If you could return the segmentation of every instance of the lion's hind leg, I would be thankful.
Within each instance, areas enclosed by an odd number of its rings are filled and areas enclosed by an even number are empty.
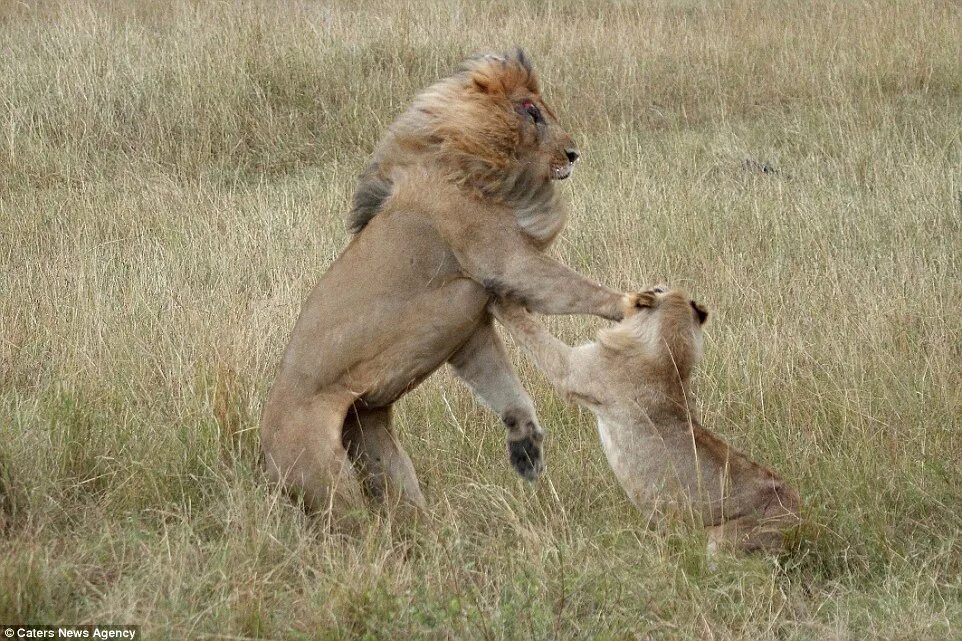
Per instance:
[[[348,413],[344,424],[343,441],[364,488],[372,497],[393,503],[400,500],[421,510],[426,510],[426,504],[411,459],[398,442],[391,426],[391,407],[377,408],[364,408],[355,404]]]
[[[319,394],[304,402],[285,404],[279,409],[268,407],[262,431],[262,444],[266,468],[273,480],[303,500],[308,511],[312,513],[329,512],[335,520],[346,516],[351,512],[364,506],[362,491],[342,442],[342,432],[347,406],[340,398]]]

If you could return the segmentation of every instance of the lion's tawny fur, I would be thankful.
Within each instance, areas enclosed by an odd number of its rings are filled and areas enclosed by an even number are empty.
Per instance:
[[[539,473],[542,431],[530,400],[513,371],[485,309],[492,291],[511,296],[542,313],[588,313],[620,319],[624,295],[590,281],[541,253],[562,229],[566,217],[552,180],[567,177],[577,156],[574,143],[542,100],[531,66],[520,51],[505,56],[484,56],[468,61],[462,70],[425,90],[391,127],[360,178],[348,224],[354,235],[305,301],[262,415],[262,442],[267,468],[273,477],[303,497],[310,509],[347,508],[357,505],[364,487],[376,495],[396,491],[411,504],[424,505],[412,464],[391,430],[390,406],[446,361],[500,417],[508,430],[508,453],[518,473],[533,479]]]

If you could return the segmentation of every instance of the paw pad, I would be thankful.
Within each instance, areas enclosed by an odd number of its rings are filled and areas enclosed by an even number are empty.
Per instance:
[[[524,478],[529,481],[535,481],[543,470],[543,462],[540,442],[544,438],[540,434],[536,437],[527,437],[517,440],[508,442],[509,459],[515,470]]]

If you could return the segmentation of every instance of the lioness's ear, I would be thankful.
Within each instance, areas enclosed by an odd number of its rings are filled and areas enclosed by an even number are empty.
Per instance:
[[[695,316],[697,320],[700,325],[705,323],[707,319],[708,315],[708,311],[701,305],[695,301],[691,299],[690,304],[694,312]]]

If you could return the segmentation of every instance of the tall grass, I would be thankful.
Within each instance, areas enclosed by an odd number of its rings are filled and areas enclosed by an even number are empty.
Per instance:
[[[0,622],[137,622],[150,638],[503,639],[952,638],[962,624],[962,9],[941,0],[657,2],[356,2],[80,2],[51,0],[0,4],[0,593]],[[574,214],[555,255],[601,281],[626,289],[664,279],[687,288],[712,310],[698,390],[704,422],[800,487],[806,504],[803,536],[785,559],[731,558],[709,569],[698,532],[647,532],[606,467],[590,417],[562,403],[524,359],[516,361],[548,430],[549,469],[536,487],[517,479],[508,466],[498,423],[444,370],[400,403],[396,425],[429,497],[433,516],[417,527],[399,525],[375,510],[359,539],[327,533],[266,485],[257,464],[259,410],[300,303],[347,239],[342,221],[356,174],[382,131],[418,89],[449,72],[469,53],[524,44],[541,71],[548,97],[582,147],[585,159],[565,190]],[[567,317],[550,323],[568,341],[585,340],[599,322]]]

